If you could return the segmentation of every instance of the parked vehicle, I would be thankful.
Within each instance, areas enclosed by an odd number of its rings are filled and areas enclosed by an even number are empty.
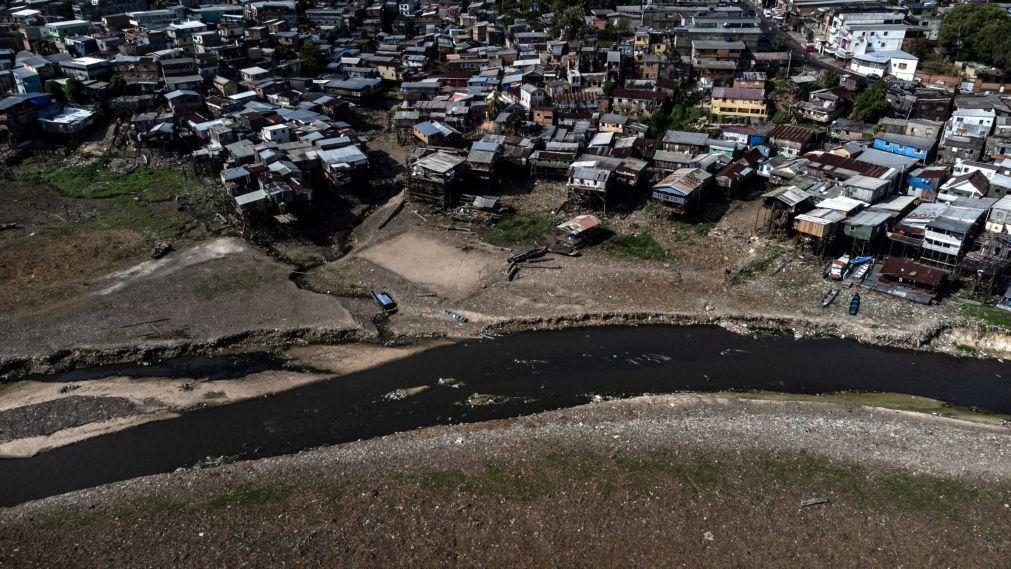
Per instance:
[[[384,312],[391,314],[397,311],[398,307],[397,303],[393,299],[391,295],[385,291],[377,290],[373,289],[372,294],[373,298]]]

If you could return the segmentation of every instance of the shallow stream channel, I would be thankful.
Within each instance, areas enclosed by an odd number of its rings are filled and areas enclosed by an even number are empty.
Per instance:
[[[873,347],[842,339],[797,339],[787,336],[743,336],[715,327],[605,327],[515,334],[491,340],[469,341],[434,349],[358,373],[293,389],[276,395],[192,411],[173,419],[151,422],[23,458],[0,460],[0,505],[5,506],[101,484],[218,461],[261,458],[431,426],[507,418],[584,404],[596,397],[627,397],[645,394],[758,390],[810,394],[850,391],[890,392],[917,395],[987,412],[1011,414],[1011,366],[1003,362]],[[105,376],[139,374],[168,376],[193,375],[231,377],[284,364],[264,354],[240,356],[157,363],[151,366],[116,366],[77,371],[38,380],[84,381]]]

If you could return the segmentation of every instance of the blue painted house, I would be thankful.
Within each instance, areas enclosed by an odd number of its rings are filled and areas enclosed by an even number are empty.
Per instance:
[[[872,148],[898,155],[916,159],[926,164],[932,161],[936,147],[936,140],[931,138],[896,134],[884,132],[880,132],[875,135]]]
[[[469,79],[467,85],[469,94],[476,95],[487,95],[499,88],[499,82],[497,77],[484,76],[480,75],[476,75]]]
[[[926,167],[917,169],[909,173],[907,180],[906,194],[912,196],[927,202],[932,202],[936,200],[937,193],[940,187],[948,177],[948,171],[946,167]]]

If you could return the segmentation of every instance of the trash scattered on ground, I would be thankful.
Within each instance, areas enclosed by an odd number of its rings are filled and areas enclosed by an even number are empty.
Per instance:
[[[430,389],[430,387],[426,385],[422,386],[403,388],[399,388],[384,395],[382,399],[389,401],[394,401],[406,399]]]
[[[503,404],[512,400],[512,398],[507,396],[487,394],[473,393],[466,401],[467,406],[478,407]]]

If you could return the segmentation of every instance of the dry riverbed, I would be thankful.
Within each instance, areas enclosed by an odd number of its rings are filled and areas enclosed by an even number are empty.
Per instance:
[[[1011,555],[1011,540],[1005,530],[1011,521],[1011,434],[1006,429],[852,405],[748,400],[679,394],[604,402],[512,420],[434,428],[264,460],[141,478],[26,504],[0,512],[0,565],[7,567],[277,566],[294,565],[444,566],[454,564],[490,566],[678,565],[716,567],[997,567]]]

